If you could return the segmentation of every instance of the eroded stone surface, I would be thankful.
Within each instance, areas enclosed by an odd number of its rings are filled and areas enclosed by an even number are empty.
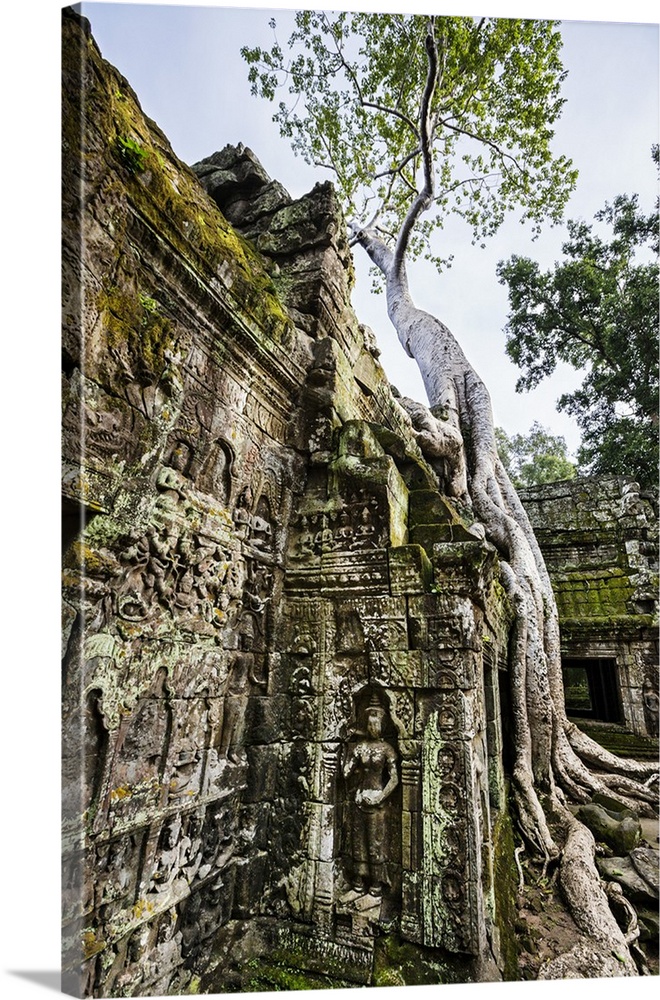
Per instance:
[[[359,324],[350,307],[351,262],[343,219],[329,184],[294,202],[244,147],[223,149],[190,169],[177,160],[159,128],[145,117],[127,81],[102,60],[84,20],[64,12],[64,480],[66,548],[64,559],[64,983],[90,996],[131,996],[318,986],[470,981],[515,976],[515,945],[511,941],[515,869],[504,777],[500,683],[505,683],[509,616],[494,549],[458,505],[442,468],[380,368],[372,333]]]

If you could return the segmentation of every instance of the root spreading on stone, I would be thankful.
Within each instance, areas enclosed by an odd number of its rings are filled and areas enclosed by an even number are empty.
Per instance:
[[[624,936],[613,915],[594,862],[595,844],[592,833],[569,810],[566,802],[583,803],[600,791],[645,816],[657,815],[657,765],[615,757],[579,730],[566,716],[561,667],[558,613],[549,577],[529,519],[497,454],[490,394],[447,327],[433,316],[415,307],[409,294],[401,246],[394,254],[375,232],[355,231],[356,238],[386,277],[388,313],[404,349],[419,365],[431,407],[424,415],[408,402],[419,443],[431,462],[444,461],[444,489],[484,527],[487,540],[498,550],[503,584],[514,613],[509,669],[511,702],[515,740],[512,785],[517,818],[524,841],[547,863],[559,863],[559,883],[576,924],[593,942],[591,948],[581,944],[543,973],[543,977],[638,974]]]

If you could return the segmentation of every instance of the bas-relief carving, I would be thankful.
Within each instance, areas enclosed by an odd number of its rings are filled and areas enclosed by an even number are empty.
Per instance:
[[[385,711],[378,705],[368,707],[366,714],[367,730],[366,738],[357,743],[349,753],[343,768],[343,776],[349,788],[350,816],[350,857],[348,874],[354,891],[360,894],[368,893],[373,896],[380,896],[384,888],[389,885],[388,861],[391,861],[391,844],[386,841],[386,833],[389,799],[399,782],[396,749],[382,738],[382,717]]]
[[[278,752],[277,767],[273,769],[273,780],[263,792],[265,798],[272,797],[270,824],[271,836],[269,853],[271,864],[271,891],[275,912],[309,917],[311,910],[309,875],[311,866],[308,857],[308,847],[303,837],[306,820],[306,805],[315,794],[317,784],[315,773],[317,753],[312,741],[302,739],[281,746]]]
[[[230,602],[236,599],[236,588],[232,586],[232,555],[230,549],[216,539],[200,532],[181,530],[176,523],[169,522],[159,527],[153,524],[146,532],[136,531],[120,556],[121,569],[112,584],[119,618],[129,622],[144,622],[166,612],[182,626],[201,635],[214,636],[226,624]]]
[[[156,850],[149,881],[145,886],[147,894],[151,893],[155,894],[168,893],[177,878],[181,877],[181,859],[186,847],[182,833],[182,818],[180,813],[175,813],[166,820],[162,827],[158,838]]]
[[[173,689],[184,687],[191,697],[195,684],[195,669],[183,666],[189,657],[174,657],[176,666],[168,670],[169,710],[173,712],[171,727],[171,749],[167,759],[172,762],[172,774],[192,772],[195,776],[195,791],[199,791],[200,772],[205,768],[204,790],[208,791],[221,786],[224,773],[223,764],[245,763],[244,738],[245,710],[249,691],[264,690],[268,684],[267,659],[254,651],[266,644],[264,611],[272,589],[273,571],[258,558],[266,551],[258,544],[248,546],[252,554],[247,558],[241,584],[242,602],[249,613],[238,614],[233,624],[233,634],[239,636],[238,648],[195,655],[194,663],[200,664],[208,660],[210,677],[216,693],[212,699],[201,685],[199,700],[180,706],[191,711],[189,726],[179,719],[178,690],[172,701]],[[361,789],[357,787],[354,805],[354,822],[349,824],[354,836],[354,853],[348,858],[345,852],[341,870],[346,889],[336,901],[336,878],[322,861],[306,867],[295,889],[295,880],[287,885],[286,897],[294,912],[307,913],[307,919],[320,919],[323,907],[336,906],[338,934],[345,934],[347,929],[357,939],[371,936],[377,922],[388,924],[399,904],[394,901],[401,889],[401,832],[411,828],[410,819],[402,820],[400,778],[382,801],[382,816],[375,804],[367,823],[357,821],[355,815],[360,809],[357,803],[357,791],[370,792],[368,774]],[[346,647],[347,662],[338,661],[332,669],[339,678],[347,671],[355,674],[356,660],[364,661],[364,678],[383,684],[391,679],[391,673],[384,669],[385,662],[397,651],[407,655],[407,621],[385,603],[343,602],[341,611],[331,615],[330,635],[336,647]],[[235,843],[231,836],[223,849],[218,843],[218,822],[208,823],[190,837],[186,821],[182,821],[177,838],[164,832],[157,851],[158,861],[147,892],[148,896],[166,895],[176,885],[192,886],[213,877],[213,870],[224,870],[234,855]],[[289,688],[296,709],[292,713],[291,736],[304,742],[314,731],[315,699],[319,696],[314,684],[315,672],[321,664],[326,671],[330,668],[319,622],[319,608],[310,604],[306,616],[301,606],[300,624],[290,626],[288,642],[291,660]],[[184,922],[181,941],[187,936],[190,953],[202,965],[207,948],[199,943],[214,921],[217,929],[227,909],[227,887],[219,883],[212,895],[218,898],[202,905],[199,918],[191,925]],[[278,814],[282,824],[282,864],[292,872],[295,867],[293,859],[300,856],[300,827],[290,820],[294,801],[289,790],[279,801],[287,806]],[[385,760],[394,760],[394,774],[401,774],[403,761],[396,747],[397,737],[393,734],[394,743],[377,740],[377,713],[365,729],[363,742],[373,754],[383,749]],[[402,732],[411,733],[415,701],[402,689],[389,694],[389,712]],[[333,682],[329,689],[333,703],[324,714],[336,727],[339,713],[346,719],[350,713],[351,687]],[[444,893],[453,906],[459,905],[458,891],[450,872],[442,885],[434,891]],[[394,837],[383,837],[384,821],[392,822],[387,810],[395,799],[398,803]],[[310,779],[302,771],[296,781],[301,803],[311,790]],[[188,746],[186,734],[203,730],[207,733],[197,749]],[[398,860],[380,856],[385,841],[399,853]],[[364,656],[365,647],[382,650],[368,666]],[[461,838],[447,826],[447,844],[458,847]],[[329,772],[335,781],[338,773],[336,762],[329,762]],[[358,763],[357,743],[354,772],[366,767],[366,759]],[[419,856],[419,849],[412,844],[405,857]],[[446,640],[446,632],[440,635],[432,631],[431,641]],[[254,521],[251,517],[247,538],[254,537]],[[182,798],[191,788],[182,781],[180,786]],[[389,780],[386,769],[380,792],[387,788]],[[186,552],[189,563],[196,549],[191,545]],[[129,962],[125,974],[128,983],[133,973]],[[173,549],[182,556],[179,537]],[[444,795],[449,796],[452,788],[445,782]],[[445,804],[456,805],[457,799],[445,798]],[[278,823],[277,807],[273,814],[273,822]],[[138,992],[143,988],[138,982],[133,988]],[[261,528],[261,536],[267,538],[269,533]],[[386,752],[380,743],[388,745],[392,749]],[[408,842],[413,835],[407,832],[404,838]],[[191,681],[183,680],[187,670]],[[328,787],[325,779],[318,787]],[[365,759],[370,757],[363,745]],[[396,733],[390,721],[391,734]]]
[[[98,914],[102,924],[107,925],[122,914],[128,911],[135,901],[139,854],[144,836],[140,833],[123,835],[107,844],[101,844],[94,850],[88,852],[89,861],[94,870],[93,879],[94,913]]]
[[[324,509],[310,510],[300,514],[296,522],[290,558],[303,562],[325,554],[345,554],[379,548],[384,542],[385,530],[377,499],[362,493],[355,493],[347,503],[342,500]]]
[[[334,609],[336,634],[335,645],[338,652],[353,652],[360,653],[364,651],[366,644],[365,630],[362,621],[362,602],[337,602]]]
[[[132,933],[127,945],[124,968],[113,978],[112,989],[114,995],[121,997],[128,997],[137,995],[139,988],[145,981],[148,975],[148,967],[146,961],[150,948],[151,927],[146,924],[139,927]]]
[[[82,704],[66,705],[63,717],[62,768],[62,794],[63,816],[65,822],[74,818],[97,802],[101,790],[109,743],[109,734],[104,711],[103,691],[100,687],[90,686],[83,694]]]
[[[99,461],[106,464],[115,458],[124,467],[132,465],[138,455],[141,435],[146,426],[146,419],[125,401],[107,394],[93,381],[86,378],[76,369],[66,384],[63,393],[64,410],[62,419],[63,451],[64,455],[76,452],[81,426],[85,427],[85,461]]]
[[[658,693],[657,685],[651,677],[647,676],[644,680],[642,687],[642,699],[647,732],[651,736],[658,737],[659,727],[659,717],[660,699]]]
[[[396,915],[401,887],[401,764],[396,733],[383,697],[376,689],[364,688],[354,698],[354,726],[352,734],[343,745],[335,778],[339,795],[334,833],[336,854],[340,862],[339,878],[329,883],[328,891],[334,899],[337,934],[341,937],[373,937],[377,923],[388,924]]]
[[[159,494],[158,504],[161,508],[173,510],[180,506],[186,506],[191,486],[189,472],[194,453],[192,444],[184,439],[179,439],[174,442],[169,455],[164,464],[157,474],[156,484]]]
[[[218,756],[234,764],[242,762],[244,755],[242,751],[244,734],[243,730],[248,700],[252,688],[267,689],[268,679],[256,675],[256,658],[253,650],[255,645],[255,629],[253,616],[247,614],[239,626],[239,648],[231,654],[230,663],[225,693],[221,735],[218,746]]]
[[[243,603],[248,610],[257,614],[261,614],[272,597],[274,581],[274,575],[267,566],[255,559],[246,559],[247,575],[243,587]]]
[[[216,803],[207,809],[202,835],[202,858],[198,875],[202,879],[206,879],[218,870],[224,868],[235,852],[238,825],[237,806],[236,798],[232,797]]]
[[[198,874],[202,861],[202,836],[204,816],[202,811],[196,809],[192,812],[183,815],[182,843],[179,860],[179,865],[182,876],[188,885],[192,886]]]
[[[234,449],[222,436],[214,436],[210,433],[200,435],[199,426],[185,432],[183,426],[170,437],[170,448],[155,481],[160,492],[159,506],[164,509],[194,510],[197,493],[211,495],[215,502],[226,506],[230,503],[233,481]]]
[[[218,438],[210,443],[207,456],[200,471],[199,480],[201,490],[211,495],[225,505],[230,504],[234,458],[233,448],[222,438]]]
[[[209,959],[215,936],[221,926],[230,919],[233,905],[235,874],[235,867],[229,866],[221,877],[210,878],[202,886],[183,901],[180,907],[180,915],[181,953],[184,960],[184,968],[194,972],[202,972]]]
[[[149,991],[151,995],[165,995],[169,993],[173,984],[172,980],[178,967],[180,966],[182,957],[181,953],[182,935],[181,930],[176,930],[177,924],[177,911],[173,909],[164,913],[159,922],[155,946],[151,954]],[[189,978],[189,973],[183,982],[180,978],[177,986],[179,990],[184,986]]]
[[[258,500],[252,522],[252,529],[249,541],[252,546],[262,552],[271,552],[274,546],[272,523],[272,515],[268,498],[263,494]]]
[[[346,747],[350,742],[346,720],[365,709],[364,700],[358,707],[354,702],[362,668],[362,683],[390,686],[386,699],[392,751],[400,778],[387,797],[397,804],[394,831],[387,841],[397,855],[392,888],[383,882],[379,896],[376,876],[378,848],[365,842],[370,830],[354,801],[352,814],[342,801],[334,842],[340,866],[328,883],[324,860],[309,860],[294,871],[287,885],[292,910],[345,941],[369,938],[377,924],[387,925],[398,916],[403,933],[411,940],[439,943],[458,950],[473,948],[473,932],[457,933],[462,919],[467,918],[466,897],[477,891],[475,884],[466,889],[467,844],[463,827],[473,802],[465,787],[471,773],[464,763],[464,745],[447,744],[451,734],[462,731],[463,739],[476,730],[469,702],[474,696],[474,673],[454,658],[458,648],[477,664],[474,613],[470,601],[426,596],[423,607],[411,603],[413,619],[406,614],[407,600],[364,598],[348,599],[332,598],[320,665],[323,682],[323,740],[340,733]],[[428,777],[424,780],[419,741],[430,707],[420,714],[411,687],[419,686],[432,676],[435,683],[443,679],[433,707],[443,734],[437,767],[427,760]],[[330,546],[329,518],[320,513],[314,526],[307,514],[300,516],[293,546],[294,561],[324,556],[323,545]],[[289,675],[292,693],[304,700],[309,684],[309,670],[293,666]],[[436,789],[430,808],[436,811],[422,822],[422,782]],[[325,788],[317,768],[312,795],[332,803],[335,794]],[[417,883],[425,855],[433,859],[437,872],[423,885]],[[336,783],[348,759],[344,749],[342,761],[329,764]],[[323,914],[329,904],[337,915],[333,931]],[[296,650],[295,627],[289,629],[288,649]],[[371,858],[375,893],[367,892]],[[448,915],[455,930],[438,931]],[[351,854],[348,832],[355,837],[355,855]],[[374,822],[373,836],[377,845],[379,820]],[[364,744],[370,744],[363,718]],[[386,770],[380,788],[388,787]],[[411,651],[413,642],[424,648]]]
[[[184,720],[175,718],[173,725],[172,745],[176,748],[169,773],[166,777],[169,803],[184,801],[200,793],[202,785],[202,777],[205,761],[205,750],[208,737],[207,732],[209,711],[208,706],[200,699],[196,699],[191,706],[185,705],[184,711],[186,716]]]
[[[157,807],[162,797],[161,779],[167,745],[167,736],[171,723],[171,714],[169,708],[162,700],[155,698],[144,698],[120,725],[110,759],[110,767],[104,790],[105,799],[97,815],[96,829],[100,829],[104,819],[110,828],[120,820],[125,823],[136,818],[138,814]]]
[[[244,544],[246,555],[252,556],[258,561],[272,562],[272,558],[275,548],[275,534],[273,528],[273,517],[270,500],[266,494],[262,493],[256,503],[251,487],[247,486],[239,493],[233,513],[234,530],[236,535]]]

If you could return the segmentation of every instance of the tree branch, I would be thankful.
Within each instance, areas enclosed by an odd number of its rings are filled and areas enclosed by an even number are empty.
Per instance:
[[[464,135],[492,148],[502,160],[509,159],[521,174],[525,172],[515,157],[501,148],[498,143],[470,130],[457,125],[451,124],[450,119],[440,119],[438,124],[443,126],[456,133]]]
[[[419,134],[415,125],[408,116],[401,112],[397,109],[393,108],[373,102],[366,101],[362,98],[360,101],[362,107],[374,109],[398,118],[406,124],[407,124],[412,131],[415,138],[419,139]]]
[[[327,30],[333,40],[340,63],[354,86],[360,105],[365,108],[370,108],[396,117],[405,123],[412,131],[414,136],[419,139],[418,131],[415,125],[408,116],[399,111],[398,109],[365,100],[363,95],[359,80],[353,68],[344,56],[343,50],[324,12],[322,16],[325,22]]]
[[[378,237],[372,230],[367,230],[358,226],[354,223],[350,223],[349,228],[355,241],[359,242],[366,251],[373,262],[381,271],[387,280],[391,271],[394,256],[392,251],[383,240]]]
[[[557,325],[557,332],[563,331],[564,335],[568,341],[575,339],[590,349],[597,352],[614,373],[621,370],[616,361],[609,356],[602,342],[601,335],[592,319],[586,316],[585,318],[592,328],[593,337],[591,338],[580,333],[564,310],[547,295],[542,295],[541,298],[547,308],[553,312],[563,324],[563,328]]]
[[[432,153],[432,144],[433,136],[430,112],[432,100],[436,89],[438,68],[437,47],[434,36],[434,19],[431,17],[425,43],[428,65],[427,76],[420,107],[420,133],[424,180],[424,186],[415,199],[404,219],[395,248],[392,264],[392,276],[400,280],[404,280],[405,257],[414,225],[421,214],[432,204],[434,196],[434,171]]]
[[[401,173],[404,167],[412,160],[416,157],[419,156],[422,151],[421,147],[417,147],[401,161],[395,166],[387,170],[381,172],[374,175],[374,180],[377,180],[383,177],[395,175],[397,174],[402,175]]]

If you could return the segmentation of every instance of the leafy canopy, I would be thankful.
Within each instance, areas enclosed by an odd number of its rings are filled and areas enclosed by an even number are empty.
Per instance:
[[[466,220],[477,243],[495,232],[509,211],[518,206],[537,231],[543,219],[558,220],[577,176],[568,159],[551,155],[552,126],[561,111],[560,85],[565,75],[559,56],[561,41],[556,22],[497,18],[441,17],[347,12],[299,11],[285,50],[276,39],[270,49],[243,47],[253,94],[273,100],[282,89],[286,95],[274,116],[282,134],[308,163],[332,170],[349,218],[362,227],[378,225],[380,235],[394,238],[423,183],[423,155],[427,135],[435,180],[431,212],[418,223],[407,253],[414,257],[423,253],[440,267],[444,261],[429,251],[429,236],[454,212]],[[427,119],[422,114],[422,100],[432,67],[435,86]]]
[[[557,406],[575,417],[583,435],[578,457],[581,472],[595,474],[631,475],[645,486],[657,485],[658,425],[658,210],[648,215],[641,212],[638,196],[620,195],[598,212],[595,219],[608,234],[604,236],[582,220],[567,223],[569,238],[561,247],[566,259],[544,274],[536,262],[516,255],[498,265],[499,281],[508,284],[510,311],[507,324],[507,353],[522,371],[515,388],[520,391],[531,389],[563,362],[586,374],[578,390],[560,396]]]
[[[561,436],[555,436],[535,421],[526,435],[518,434],[509,437],[501,427],[494,429],[499,456],[514,486],[518,488],[574,478],[576,473],[576,466],[568,457],[565,439]]]

